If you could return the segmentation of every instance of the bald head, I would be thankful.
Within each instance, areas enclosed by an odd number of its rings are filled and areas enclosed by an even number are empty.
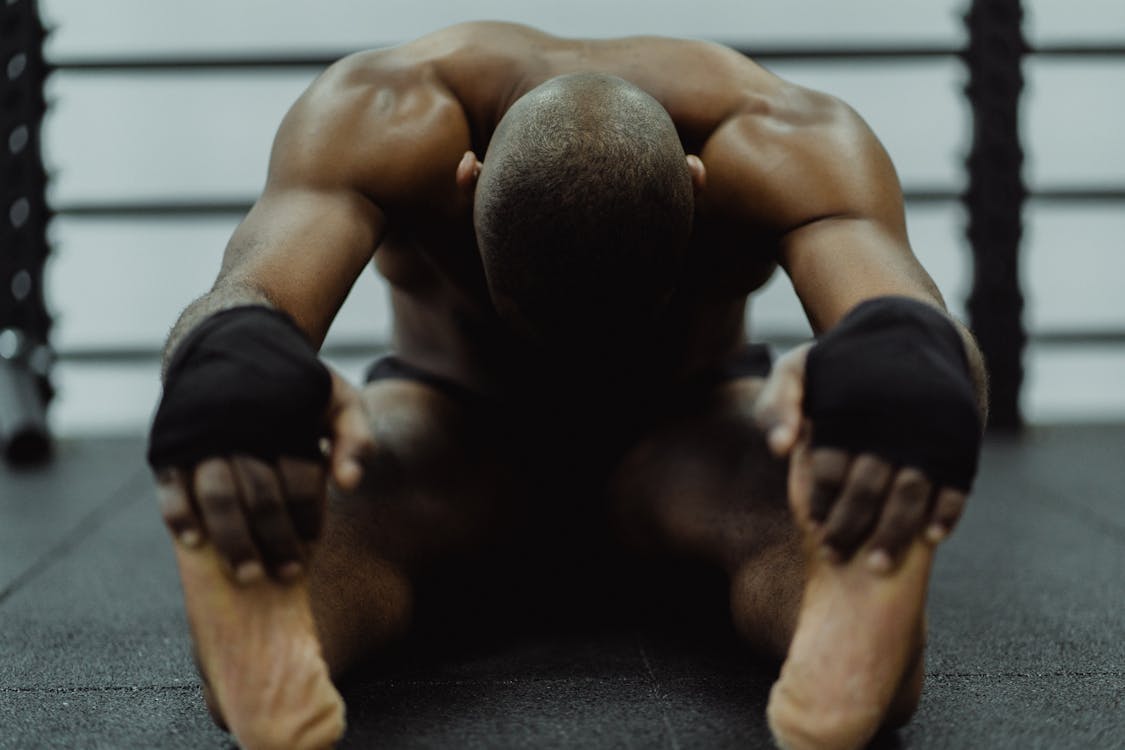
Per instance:
[[[692,182],[681,143],[668,113],[648,94],[618,77],[586,73],[553,78],[521,97],[502,118],[489,145],[475,195],[474,220],[479,245],[493,299],[502,317],[523,333],[545,341],[582,340],[610,331],[624,335],[653,321],[675,286],[690,234],[693,209]]]

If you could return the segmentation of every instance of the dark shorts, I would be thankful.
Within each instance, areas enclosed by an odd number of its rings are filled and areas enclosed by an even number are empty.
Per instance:
[[[655,389],[650,397],[639,399],[621,397],[597,402],[581,396],[570,398],[566,382],[536,383],[535,388],[522,391],[534,396],[505,399],[488,396],[412,365],[392,354],[377,359],[367,371],[366,383],[397,379],[422,383],[441,392],[463,407],[480,439],[495,447],[517,480],[524,482],[530,497],[538,498],[531,510],[550,537],[571,538],[586,533],[583,520],[606,509],[605,496],[615,469],[629,450],[660,424],[696,412],[720,384],[744,377],[764,377],[771,371],[771,352],[765,345],[747,345],[724,363],[672,388]]]
[[[364,383],[370,383],[387,379],[409,380],[431,386],[464,406],[475,409],[504,409],[505,402],[482,395],[456,382],[409,364],[392,353],[378,358],[367,370]],[[768,346],[763,344],[747,344],[727,361],[709,371],[702,373],[680,387],[685,391],[691,393],[708,390],[728,381],[744,377],[766,377],[772,368],[772,355]]]

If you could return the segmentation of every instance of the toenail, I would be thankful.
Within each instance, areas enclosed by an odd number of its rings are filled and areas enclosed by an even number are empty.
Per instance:
[[[877,573],[886,573],[890,571],[892,566],[892,561],[889,555],[885,550],[878,549],[871,552],[868,556],[867,560],[869,569]]]
[[[242,584],[248,584],[256,582],[264,577],[264,570],[261,564],[255,561],[251,561],[242,564],[237,567],[235,575],[237,581]]]
[[[925,532],[925,536],[928,541],[935,544],[941,542],[947,535],[947,531],[942,525],[934,523],[930,525]]]

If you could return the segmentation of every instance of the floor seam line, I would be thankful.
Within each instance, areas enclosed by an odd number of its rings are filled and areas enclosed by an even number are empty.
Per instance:
[[[1041,508],[1061,514],[1074,521],[1108,537],[1117,543],[1125,543],[1125,527],[1120,526],[1116,520],[1104,516],[1099,512],[1078,503],[1072,503],[1057,497],[1062,494],[1061,490],[1057,491],[1052,487],[1037,486],[1038,492],[1027,492],[1024,499],[1029,500]]]
[[[936,672],[927,673],[926,678],[1043,678],[1066,677],[1125,677],[1125,672],[1119,671],[1061,671],[1043,672]]]
[[[661,717],[668,734],[672,750],[681,750],[674,728],[668,715],[667,704],[659,689],[659,684],[647,654],[642,643],[638,639],[637,646],[645,669],[650,679],[651,689],[660,707]]]
[[[47,686],[35,687],[9,686],[0,688],[0,693],[18,694],[23,693],[94,693],[109,692],[180,691],[199,690],[201,685],[197,684],[167,685],[115,686],[97,686],[51,687]]]
[[[93,508],[75,523],[73,527],[5,587],[0,590],[0,608],[14,594],[65,557],[76,548],[90,535],[98,530],[112,517],[136,500],[133,491],[141,478],[147,478],[149,472],[145,469],[140,469],[123,482],[118,488],[110,493],[107,500]]]

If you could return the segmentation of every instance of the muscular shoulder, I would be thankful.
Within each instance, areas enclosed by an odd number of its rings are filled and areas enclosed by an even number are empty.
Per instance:
[[[869,218],[887,223],[901,222],[901,191],[891,160],[869,127],[851,107],[834,97],[776,79],[770,87],[747,92],[740,104],[714,131],[701,154],[708,169],[708,199],[711,204],[778,235],[821,219],[840,216]]]
[[[274,144],[270,172],[270,184],[298,183],[312,187],[349,187],[364,193],[378,204],[386,206],[449,182],[459,158],[470,143],[469,130],[462,106],[424,57],[410,61],[393,49],[358,53],[333,64],[303,93],[284,118]]]

